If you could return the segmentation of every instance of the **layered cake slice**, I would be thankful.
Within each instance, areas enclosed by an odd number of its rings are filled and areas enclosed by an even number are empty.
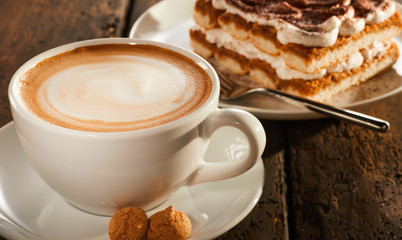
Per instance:
[[[194,51],[209,60],[217,63],[219,67],[239,76],[248,77],[254,83],[261,86],[278,89],[286,92],[320,101],[324,101],[340,91],[365,81],[393,64],[399,56],[398,46],[389,39],[399,34],[402,29],[402,22],[393,0],[257,0],[196,0],[193,17],[197,25],[190,29],[191,45]]]

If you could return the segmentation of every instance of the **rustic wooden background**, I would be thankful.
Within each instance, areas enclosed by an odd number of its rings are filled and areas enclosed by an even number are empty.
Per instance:
[[[263,157],[266,170],[265,186],[261,199],[251,213],[235,227],[217,239],[402,239],[402,171],[401,167],[402,125],[402,93],[389,98],[361,107],[356,110],[388,120],[391,125],[391,131],[385,134],[377,133],[340,121],[329,119],[302,121],[274,121],[262,120],[267,134],[267,147]],[[0,127],[12,120],[7,97],[7,89],[10,78],[20,65],[37,54],[50,48],[75,41],[103,37],[127,36],[133,23],[143,11],[158,1],[134,0],[86,0],[34,0],[0,0]]]

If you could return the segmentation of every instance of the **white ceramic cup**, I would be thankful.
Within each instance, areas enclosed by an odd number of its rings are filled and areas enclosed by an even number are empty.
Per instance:
[[[219,91],[219,79],[213,68],[203,59],[190,51],[166,44],[143,40],[120,38],[96,39],[67,44],[47,51],[33,58],[18,69],[12,78],[9,88],[9,98],[14,122],[23,150],[36,171],[47,184],[74,206],[88,212],[101,215],[113,215],[117,209],[127,206],[137,206],[147,210],[157,206],[166,200],[180,187],[211,181],[215,181],[233,177],[243,173],[252,167],[262,154],[266,142],[264,128],[254,116],[240,109],[218,109]],[[52,56],[83,46],[114,43],[135,44],[150,44],[172,50],[190,58],[205,69],[212,81],[212,91],[206,102],[199,108],[190,114],[173,122],[148,129],[124,132],[101,133],[72,130],[47,123],[30,113],[19,96],[18,84],[21,76],[36,64]],[[214,132],[222,126],[230,126],[238,129],[244,133],[249,143],[249,153],[241,161],[205,162],[204,156]]]

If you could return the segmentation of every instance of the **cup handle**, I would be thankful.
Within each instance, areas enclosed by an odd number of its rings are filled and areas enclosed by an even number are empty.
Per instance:
[[[262,154],[264,150],[266,142],[266,138],[264,129],[260,121],[253,115],[245,111],[237,109],[225,108],[227,109],[219,109],[208,117],[204,122],[200,131],[202,138],[209,140],[215,131],[224,126],[230,126],[239,129],[247,137],[249,144],[249,152],[247,156],[240,160],[233,161],[213,162],[209,162],[203,161],[200,166],[195,172],[188,185],[192,185],[204,182],[215,181],[237,176],[245,172],[253,166]]]

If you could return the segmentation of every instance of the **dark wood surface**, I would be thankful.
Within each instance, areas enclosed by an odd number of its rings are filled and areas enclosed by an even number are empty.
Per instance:
[[[386,99],[355,109],[368,114],[385,119],[391,123],[391,131],[384,134],[378,133],[340,121],[329,119],[323,119],[303,121],[275,121],[261,120],[267,133],[267,147],[263,157],[266,173],[264,190],[260,200],[250,214],[237,225],[218,239],[402,239],[402,170],[401,166],[402,126],[402,93]],[[158,1],[136,0],[131,1],[127,0],[114,1],[110,0],[63,0],[55,1],[1,0],[0,8],[0,127],[12,120],[7,95],[7,87],[12,75],[20,65],[42,51],[73,41],[103,37],[127,36],[132,25],[141,13]]]

